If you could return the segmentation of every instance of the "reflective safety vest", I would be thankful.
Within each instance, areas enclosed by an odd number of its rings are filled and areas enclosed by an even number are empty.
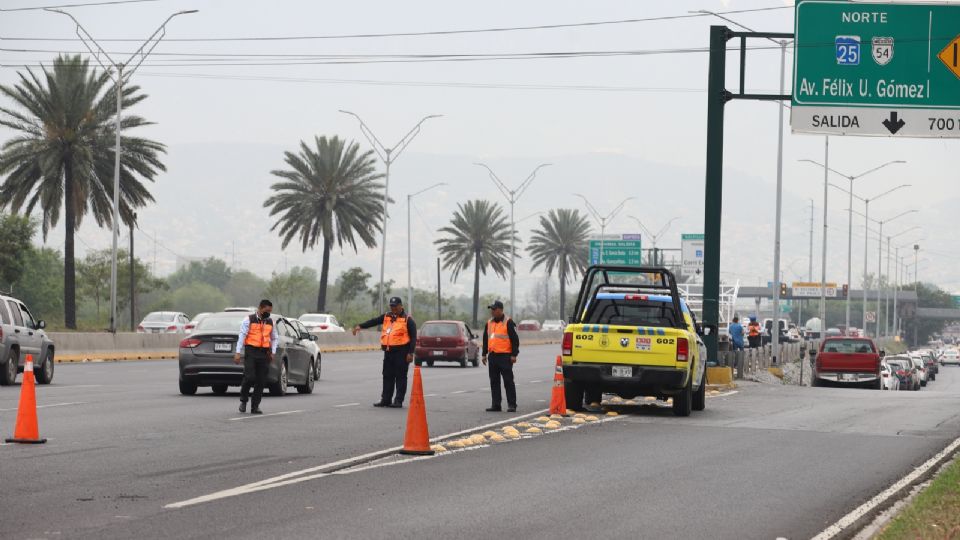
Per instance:
[[[487,344],[489,353],[498,354],[508,354],[512,353],[512,345],[508,331],[508,323],[511,319],[505,316],[502,321],[497,322],[491,318],[487,324]]]
[[[271,335],[273,327],[273,321],[268,317],[262,320],[255,314],[250,316],[249,320],[250,322],[249,329],[244,345],[248,346],[267,349],[271,348]]]
[[[384,317],[381,336],[381,345],[388,350],[393,347],[405,346],[410,343],[410,339],[407,326],[407,318],[405,313],[394,317],[393,313],[387,313]]]
[[[759,323],[750,323],[748,326],[749,337],[758,337],[760,334],[760,327]]]

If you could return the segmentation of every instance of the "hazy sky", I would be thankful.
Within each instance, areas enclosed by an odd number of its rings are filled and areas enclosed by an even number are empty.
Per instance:
[[[336,111],[346,108],[360,114],[383,141],[391,145],[425,115],[436,114],[393,167],[390,189],[395,201],[389,226],[387,278],[406,284],[406,195],[440,181],[449,185],[417,199],[413,213],[414,283],[425,288],[433,283],[434,240],[457,203],[473,198],[503,199],[476,161],[486,161],[508,184],[516,185],[539,163],[550,162],[517,206],[517,218],[556,207],[583,207],[573,192],[585,193],[602,213],[627,196],[636,197],[607,232],[638,232],[630,214],[656,232],[670,217],[679,217],[659,246],[678,247],[680,232],[702,232],[707,60],[706,52],[555,59],[401,63],[280,65],[303,58],[253,55],[457,54],[589,51],[649,51],[700,48],[708,45],[709,17],[546,30],[391,38],[177,42],[184,38],[280,37],[427,31],[582,22],[687,14],[691,10],[727,10],[785,6],[783,0],[569,1],[408,2],[275,0],[163,0],[149,3],[70,9],[96,39],[147,37],[168,14],[188,8],[201,11],[172,20],[164,40],[133,78],[150,96],[135,112],[158,123],[142,132],[168,145],[168,173],[160,176],[154,189],[158,203],[140,212],[139,248],[152,261],[153,245],[146,234],[158,236],[157,267],[162,274],[174,269],[175,255],[237,257],[238,265],[264,275],[295,265],[319,266],[319,251],[303,253],[293,245],[282,253],[262,204],[272,180],[269,170],[282,167],[282,152],[315,135],[339,135],[366,143],[354,119]],[[960,192],[954,167],[956,141],[837,137],[831,139],[831,167],[857,173],[894,158],[908,161],[859,181],[854,190],[869,197],[904,182],[914,186],[871,205],[871,217],[888,218],[910,208],[921,211],[886,226],[884,236],[918,225],[924,230],[897,237],[894,246],[922,239],[920,277],[960,291],[954,235]],[[754,284],[772,279],[777,106],[766,102],[732,102],[727,108],[722,270],[724,279]],[[791,135],[787,126],[784,181],[783,266],[786,280],[806,279],[811,197],[815,206],[814,278],[819,279],[823,187],[821,170],[798,159],[823,160],[823,136]],[[19,66],[51,60],[55,53],[10,50],[84,51],[77,41],[13,41],[12,37],[72,38],[75,30],[67,17],[40,11],[0,12],[0,83],[13,83]],[[845,195],[830,190],[828,280],[845,282],[847,223]],[[756,42],[748,60],[747,81],[751,90],[775,92],[779,84],[779,52],[772,43]],[[792,31],[792,8],[730,15],[747,26],[770,31]],[[335,252],[332,273],[357,264],[377,275],[379,251]],[[81,230],[78,251],[109,246],[109,235],[88,219]],[[863,262],[863,219],[854,217],[854,285],[858,284]],[[543,272],[518,262],[519,299]],[[481,290],[507,295],[507,282],[487,275]],[[0,0],[5,8],[47,5],[53,0]],[[136,43],[105,42],[108,52],[131,53]],[[876,237],[870,244],[869,272],[877,271]],[[736,79],[736,52],[730,51],[729,87]],[[518,226],[524,240],[537,219],[529,219]],[[452,286],[460,292],[470,291],[469,275]],[[62,249],[62,226],[47,241]]]

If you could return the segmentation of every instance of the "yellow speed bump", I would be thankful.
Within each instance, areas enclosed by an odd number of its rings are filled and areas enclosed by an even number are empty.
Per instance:
[[[551,422],[547,422],[544,426],[545,429],[557,429],[561,427],[561,423],[554,421],[549,421]]]
[[[582,419],[588,416],[582,413],[576,413],[573,418],[577,418]]]
[[[471,435],[470,440],[475,444],[483,444],[486,442],[486,438],[482,435],[481,434],[477,434],[472,436]]]
[[[485,437],[489,438],[494,436],[495,434],[496,436],[496,432],[492,431],[487,431],[482,434]]]
[[[445,452],[448,450],[442,445],[438,444],[435,445],[431,446],[431,450],[438,453]]]
[[[585,424],[587,421],[583,418],[579,417],[575,417],[572,421],[573,424]]]
[[[615,411],[610,411],[606,413],[606,416],[610,417],[614,417],[619,415],[619,413]]]
[[[589,422],[595,422],[599,420],[597,416],[592,415],[584,417],[586,418],[584,419]]]
[[[520,422],[516,424],[516,427],[521,428],[526,428],[531,427],[531,424],[528,422]]]
[[[504,432],[504,436],[510,439],[517,439],[521,438],[521,434],[519,432],[515,431]]]
[[[545,423],[550,421],[550,418],[546,416],[541,416],[537,418],[536,417],[536,421],[541,423]]]
[[[449,441],[448,446],[451,448],[456,448],[454,449],[464,448],[464,443],[460,440],[455,440],[450,442]]]
[[[532,434],[538,434],[542,433],[542,429],[535,427],[531,427],[527,429],[526,428],[525,433]]]
[[[506,438],[502,435],[495,433],[489,437],[489,440],[495,442],[502,442],[506,441]]]
[[[558,414],[552,414],[550,417],[550,419],[556,420],[560,420],[564,418],[562,415]]]

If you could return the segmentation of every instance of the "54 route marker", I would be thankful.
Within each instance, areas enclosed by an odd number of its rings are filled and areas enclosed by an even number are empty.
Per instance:
[[[791,117],[793,133],[807,133],[902,137],[960,137],[960,5],[940,3],[874,3],[837,0],[800,0],[796,6],[794,81]]]

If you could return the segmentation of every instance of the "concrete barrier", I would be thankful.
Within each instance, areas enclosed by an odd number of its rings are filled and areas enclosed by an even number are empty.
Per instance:
[[[56,350],[56,358],[58,362],[92,362],[122,360],[177,359],[179,341],[188,336],[181,334],[97,333],[67,332],[52,332],[48,334],[54,342]],[[374,351],[380,348],[378,331],[366,330],[353,337],[351,332],[318,334],[318,345],[322,352]],[[561,343],[562,332],[534,332],[520,331],[519,335],[522,346]]]

